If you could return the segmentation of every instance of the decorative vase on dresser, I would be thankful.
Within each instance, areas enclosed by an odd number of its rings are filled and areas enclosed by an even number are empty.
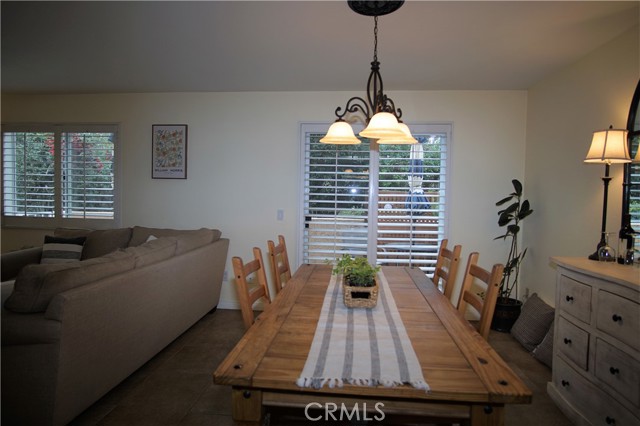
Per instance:
[[[547,390],[550,396],[564,413],[577,425],[591,425],[640,426],[640,268],[611,262],[598,262],[584,258],[554,257],[550,260],[557,266],[556,283],[556,304],[554,328],[554,346],[552,382],[548,383]]]

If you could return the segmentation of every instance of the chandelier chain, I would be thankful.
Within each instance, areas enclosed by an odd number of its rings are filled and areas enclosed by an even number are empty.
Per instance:
[[[374,61],[377,61],[377,56],[378,36],[378,16],[375,16],[374,19]]]

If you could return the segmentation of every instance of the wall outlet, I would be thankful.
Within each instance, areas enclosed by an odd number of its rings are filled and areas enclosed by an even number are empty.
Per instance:
[[[225,268],[223,275],[223,281],[228,281],[228,272]]]
[[[284,217],[284,210],[282,209],[278,209],[277,212],[277,220],[279,221],[283,221]]]

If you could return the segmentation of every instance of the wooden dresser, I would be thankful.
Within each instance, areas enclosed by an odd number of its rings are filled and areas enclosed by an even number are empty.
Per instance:
[[[578,425],[640,426],[640,267],[604,263],[582,258],[554,257],[550,260],[557,266],[554,338],[553,377],[547,388],[549,395],[569,418]]]

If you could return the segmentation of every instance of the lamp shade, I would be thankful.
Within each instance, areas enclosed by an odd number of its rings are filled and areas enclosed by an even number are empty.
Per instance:
[[[343,121],[335,121],[330,127],[326,135],[320,139],[320,143],[345,145],[354,144],[360,144],[361,142],[354,134],[352,127],[347,122]]]
[[[626,163],[631,161],[628,149],[628,144],[627,140],[628,130],[614,129],[609,129],[594,132],[590,148],[584,161],[587,163],[604,163],[608,164],[619,163]]]
[[[364,130],[359,133],[360,136],[372,139],[378,139],[395,136],[401,137],[404,136],[404,132],[400,129],[399,124],[396,118],[393,114],[386,112],[379,112],[374,115],[369,122],[368,126]]]
[[[399,128],[402,130],[403,134],[402,136],[396,136],[384,137],[377,140],[377,144],[415,144],[419,141],[413,137],[408,126],[403,123],[399,123]]]

